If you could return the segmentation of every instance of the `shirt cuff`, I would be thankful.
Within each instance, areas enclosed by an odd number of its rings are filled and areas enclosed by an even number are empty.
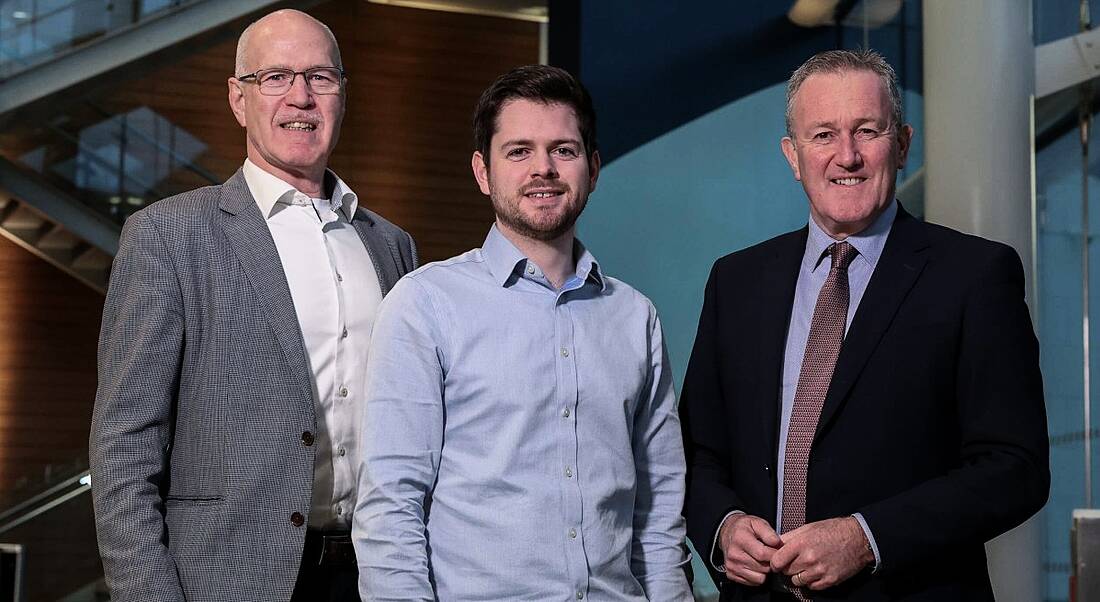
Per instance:
[[[727,520],[732,516],[745,514],[745,512],[738,510],[733,510],[725,515],[722,519],[715,533],[712,544],[711,552],[709,556],[712,567],[717,571],[724,573],[724,555],[719,552],[718,541],[722,528]]]
[[[881,558],[878,546],[872,533],[869,527],[861,513],[856,513],[852,515],[856,519],[863,531],[866,537],[874,557],[875,563],[871,573],[877,572],[881,564]]]

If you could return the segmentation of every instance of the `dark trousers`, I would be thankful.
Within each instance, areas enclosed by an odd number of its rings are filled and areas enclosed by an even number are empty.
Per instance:
[[[301,564],[291,602],[360,602],[358,591],[358,574],[354,556],[351,550],[350,536],[345,533],[318,532],[310,531],[307,535]]]

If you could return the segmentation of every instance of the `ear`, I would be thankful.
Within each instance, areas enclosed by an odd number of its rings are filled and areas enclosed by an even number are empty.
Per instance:
[[[912,138],[914,134],[914,130],[909,124],[905,124],[898,130],[898,144],[897,169],[904,169],[911,145]]]
[[[474,176],[482,193],[486,195],[490,195],[488,166],[480,151],[475,151],[472,156],[471,165]]]
[[[241,127],[246,127],[246,118],[244,92],[239,81],[233,77],[228,78],[228,98],[230,107],[236,119]]]
[[[794,141],[789,137],[783,137],[781,140],[781,150],[787,161],[796,181],[801,181],[797,152],[794,145]]]
[[[589,191],[590,193],[596,189],[597,180],[599,175],[601,164],[601,159],[598,151],[594,151],[589,159],[590,181]]]

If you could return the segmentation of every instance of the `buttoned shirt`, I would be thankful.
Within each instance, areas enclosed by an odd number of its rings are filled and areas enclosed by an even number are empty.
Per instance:
[[[324,529],[350,528],[356,495],[359,457],[357,429],[360,422],[367,356],[374,319],[382,297],[379,281],[367,249],[352,224],[359,199],[341,179],[328,172],[334,183],[331,199],[313,199],[246,159],[243,170],[248,187],[271,231],[290,289],[309,362],[317,428],[302,437],[316,448],[309,527]]]
[[[575,274],[559,289],[494,226],[480,249],[413,271],[395,286],[380,309],[368,370],[368,392],[363,420],[364,460],[353,533],[364,601],[465,600],[692,600],[685,574],[684,523],[681,516],[685,470],[679,420],[660,325],[652,303],[632,287],[602,274],[596,261],[578,241],[574,246]]]

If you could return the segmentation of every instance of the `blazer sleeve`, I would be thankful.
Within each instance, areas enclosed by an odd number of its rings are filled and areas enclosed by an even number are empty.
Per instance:
[[[716,263],[712,269],[706,287],[698,329],[684,382],[680,411],[685,443],[685,453],[688,467],[685,512],[688,535],[699,554],[709,555],[717,531],[724,517],[731,511],[741,509],[744,505],[730,482],[731,469],[729,463],[731,456],[721,417],[726,415],[725,404],[731,402],[723,398],[719,369],[720,354],[719,327],[721,302],[719,298],[720,264]],[[714,571],[710,559],[706,558],[706,563],[717,583],[722,576]]]
[[[101,327],[98,356],[98,386],[92,420],[89,445],[92,492],[98,541],[108,587],[115,602],[182,601],[184,597],[173,559],[168,551],[162,491],[167,482],[167,453],[172,434],[173,408],[178,388],[184,330],[182,295],[169,252],[147,213],[138,212],[128,220],[122,232],[118,254],[115,259]]]
[[[1012,249],[999,243],[978,277],[968,284],[958,345],[955,380],[961,448],[961,459],[953,470],[892,497],[859,509],[874,535],[882,557],[880,573],[887,574],[935,557],[941,551],[990,539],[1021,523],[1041,508],[1047,499],[1050,480],[1046,421],[1037,343],[1024,299],[1024,278],[1020,260]]]

